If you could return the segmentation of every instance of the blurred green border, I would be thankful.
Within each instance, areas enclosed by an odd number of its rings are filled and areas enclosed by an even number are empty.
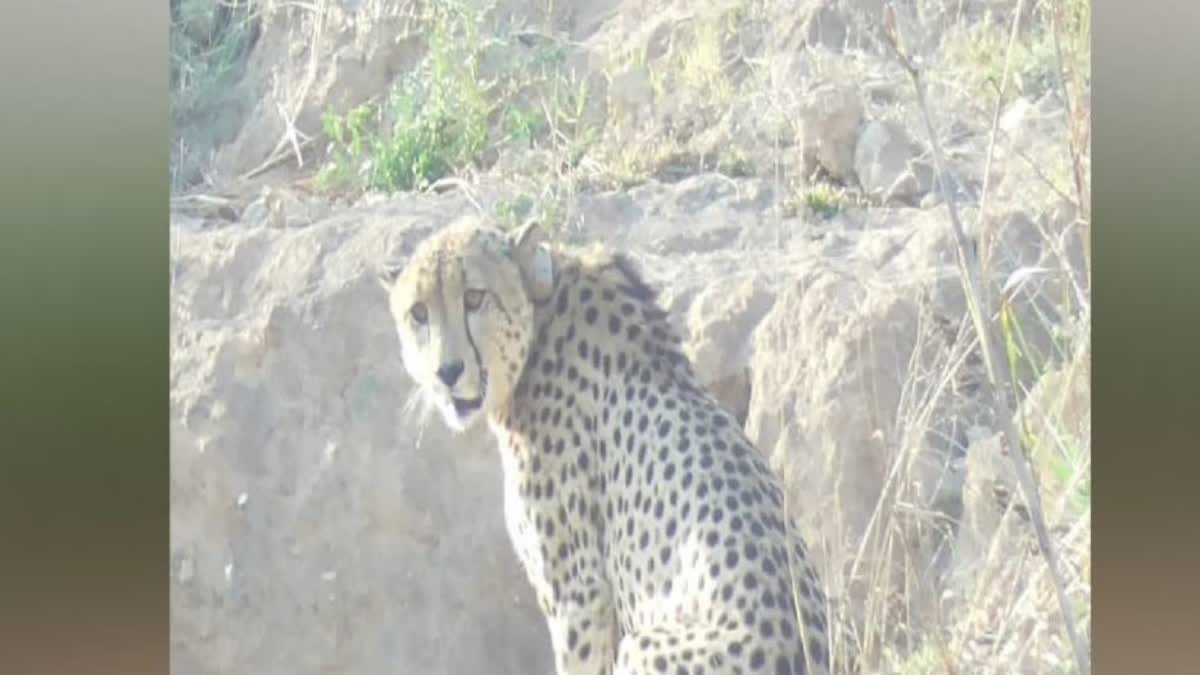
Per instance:
[[[1200,6],[1159,1],[1148,4],[1093,2],[1093,249],[1094,253],[1093,392],[1094,525],[1093,634],[1095,672],[1195,672],[1195,622],[1200,603],[1200,584],[1196,584],[1200,544],[1195,463],[1200,441],[1192,424],[1200,415],[1200,369],[1196,365],[1200,334],[1200,275],[1195,271],[1200,250],[1200,181],[1197,177],[1200,140],[1195,121],[1200,99],[1194,29],[1200,22]]]
[[[167,2],[45,3],[8,9],[0,31],[0,314],[0,427],[5,433],[0,461],[0,671],[8,673],[167,673],[168,660],[168,457]],[[1200,8],[1182,3],[1102,3],[1095,6],[1093,167],[1095,291],[1094,439],[1096,475],[1095,672],[1190,672],[1197,590],[1196,481],[1189,465],[1200,444],[1187,422],[1200,415],[1196,354],[1200,306],[1195,263],[1200,251],[1200,204],[1197,59],[1191,36]]]
[[[0,25],[0,288],[0,430],[0,673],[166,673],[168,664],[168,404],[167,1],[136,0],[117,3],[24,3],[7,7]]]

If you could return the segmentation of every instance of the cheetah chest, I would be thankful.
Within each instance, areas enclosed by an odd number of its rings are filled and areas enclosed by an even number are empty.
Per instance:
[[[546,532],[544,523],[553,518],[551,500],[534,498],[529,492],[526,470],[518,458],[519,448],[507,431],[494,427],[498,441],[502,461],[504,492],[504,513],[506,528],[515,553],[522,564],[537,595],[544,605],[551,596],[551,583],[552,573],[550,560],[552,539]]]

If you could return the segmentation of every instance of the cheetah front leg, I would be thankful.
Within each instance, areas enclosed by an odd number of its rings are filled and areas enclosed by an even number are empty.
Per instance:
[[[605,583],[589,580],[589,582],[564,591],[562,600],[555,605],[547,618],[558,675],[612,675],[616,656],[617,634],[616,616],[610,593]]]

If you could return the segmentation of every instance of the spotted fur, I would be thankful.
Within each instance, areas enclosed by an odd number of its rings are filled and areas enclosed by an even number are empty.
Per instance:
[[[829,657],[824,593],[803,541],[785,515],[781,484],[733,418],[701,385],[654,293],[627,257],[601,250],[585,253],[550,248],[535,225],[512,235],[470,221],[438,232],[420,245],[400,275],[387,281],[406,368],[453,429],[466,429],[485,417],[498,440],[504,473],[505,516],[509,534],[545,614],[560,675],[704,675],[825,673]]]

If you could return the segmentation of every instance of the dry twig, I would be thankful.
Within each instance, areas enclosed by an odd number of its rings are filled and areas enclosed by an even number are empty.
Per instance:
[[[1002,431],[1010,449],[1020,487],[1023,492],[1040,551],[1046,562],[1079,673],[1088,675],[1090,668],[1088,650],[1078,633],[1055,549],[1046,524],[1039,490],[1027,452],[1009,406],[1007,393],[1013,389],[1007,370],[999,366],[998,342],[985,317],[986,306],[982,304],[982,275],[975,249],[968,239],[958,212],[953,192],[948,188],[945,178],[945,166],[940,143],[928,104],[920,65],[905,50],[898,32],[893,7],[885,5],[883,39],[913,82],[916,98],[930,139],[938,185],[947,208],[951,227],[957,247],[957,260],[968,308],[977,333],[988,380],[996,393],[995,400]]]
[[[987,205],[991,182],[994,153],[999,133],[999,125],[1005,97],[1007,93],[1011,71],[1012,54],[1019,34],[1020,21],[1025,5],[1025,0],[1018,0],[1013,19],[1004,61],[1004,65],[998,90],[992,118],[990,137],[985,160],[979,211],[979,221],[981,225],[986,222]],[[981,245],[984,262],[990,258],[990,241],[983,237],[984,233],[981,228]],[[1040,169],[1034,168],[1039,174]]]

